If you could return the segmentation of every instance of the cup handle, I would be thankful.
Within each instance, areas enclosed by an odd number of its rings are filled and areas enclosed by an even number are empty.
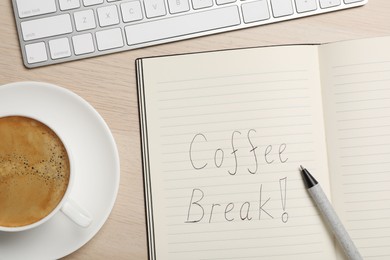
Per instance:
[[[72,199],[68,199],[62,207],[61,210],[68,218],[81,227],[87,227],[91,224],[92,220],[88,212],[81,207],[74,201]]]

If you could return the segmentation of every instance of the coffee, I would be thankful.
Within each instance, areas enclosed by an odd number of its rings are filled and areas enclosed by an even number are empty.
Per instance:
[[[57,135],[47,126],[33,119],[19,116],[0,117],[0,226],[7,227],[19,227],[31,224],[36,222],[50,214],[60,202],[66,191],[69,183],[70,173],[69,157],[63,144]]]

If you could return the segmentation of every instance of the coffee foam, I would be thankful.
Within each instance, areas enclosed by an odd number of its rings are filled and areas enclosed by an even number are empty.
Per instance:
[[[0,226],[21,226],[33,223],[43,218],[47,215],[55,208],[62,198],[67,188],[69,182],[70,168],[68,155],[61,141],[53,131],[45,125],[32,119],[21,117],[6,117],[0,119]]]

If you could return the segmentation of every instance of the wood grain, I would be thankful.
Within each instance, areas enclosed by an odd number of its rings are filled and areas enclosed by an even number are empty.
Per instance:
[[[118,145],[121,163],[121,180],[119,192],[115,206],[107,222],[94,238],[82,248],[70,255],[65,259],[147,259],[147,251],[143,188],[136,86],[134,61],[139,57],[194,52],[255,46],[307,43],[319,43],[378,36],[390,35],[390,0],[370,0],[368,4],[362,7],[263,26],[194,39],[125,52],[35,69],[26,69],[23,65],[10,0],[0,1],[0,15],[2,22],[0,29],[0,85],[18,81],[44,81],[62,86],[78,94],[92,104],[109,125]]]

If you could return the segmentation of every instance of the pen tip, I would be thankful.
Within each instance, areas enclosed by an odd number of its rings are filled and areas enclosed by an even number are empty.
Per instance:
[[[317,180],[311,175],[307,169],[305,169],[301,164],[301,172],[306,188],[310,188],[318,184]]]

